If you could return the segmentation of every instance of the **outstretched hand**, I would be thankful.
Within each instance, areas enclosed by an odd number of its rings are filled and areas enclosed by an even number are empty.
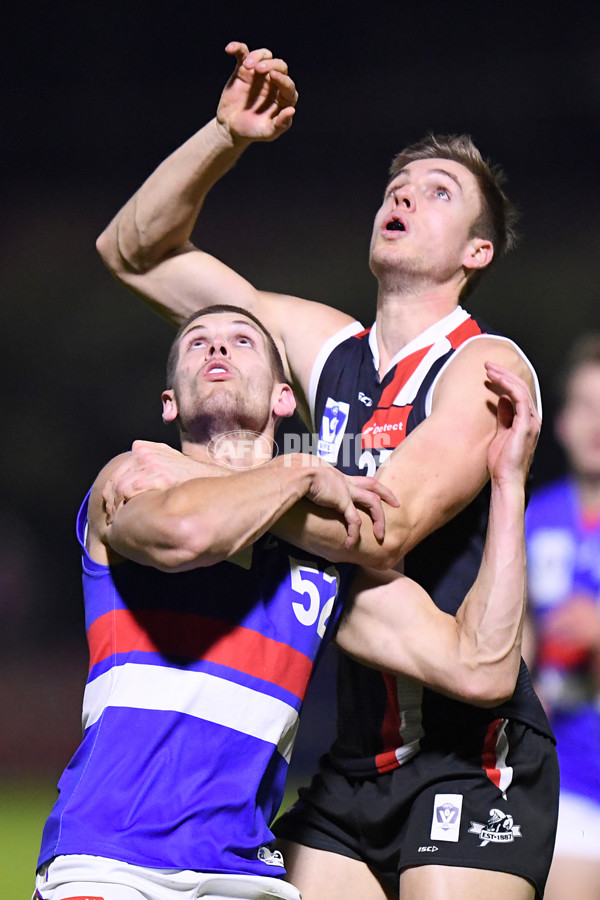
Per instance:
[[[516,480],[524,484],[529,470],[541,427],[541,419],[527,384],[518,376],[506,368],[490,362],[486,362],[486,371],[494,391],[499,395],[497,417],[497,431],[488,448],[487,464],[490,475],[495,481]]]
[[[236,66],[222,93],[217,111],[217,122],[228,130],[232,138],[253,141],[272,141],[288,130],[292,122],[298,97],[294,82],[288,75],[288,67],[284,60],[273,58],[271,51],[265,48],[250,51],[245,43],[233,41],[224,50],[236,58]]]

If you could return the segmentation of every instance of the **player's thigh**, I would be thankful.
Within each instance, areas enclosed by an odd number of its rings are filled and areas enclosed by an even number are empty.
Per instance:
[[[535,900],[535,890],[532,884],[521,877],[502,872],[460,867],[427,865],[407,869],[402,872],[400,878],[400,900],[480,900],[486,898],[497,900]]]
[[[397,900],[396,895],[386,894],[379,882],[365,863],[341,854],[309,847],[288,841],[281,840],[277,843],[283,853],[287,872],[286,879],[300,891],[303,900],[371,900]]]
[[[564,900],[575,895],[575,885],[577,900],[598,900],[600,896],[600,861],[582,858],[555,857],[551,867],[543,900]]]

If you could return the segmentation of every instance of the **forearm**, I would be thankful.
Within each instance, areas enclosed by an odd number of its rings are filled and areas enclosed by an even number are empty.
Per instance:
[[[358,541],[350,548],[346,547],[347,528],[342,515],[332,509],[316,506],[308,500],[301,499],[276,521],[270,530],[277,536],[301,548],[307,552],[320,556],[332,562],[348,562],[379,569],[391,568],[394,563],[387,551],[387,534],[382,542],[373,535],[373,523],[369,515],[359,510],[359,514],[362,521]],[[386,517],[391,507],[384,503]]]
[[[301,458],[290,463],[289,458],[284,465],[278,460],[252,470],[217,478],[207,477],[194,479],[163,491],[151,491],[138,495],[119,509],[107,531],[107,541],[114,550],[127,558],[168,571],[181,571],[220,562],[253,543],[272,526],[275,520],[309,490],[315,471],[302,464]]]
[[[215,118],[164,160],[119,212],[98,239],[97,248],[106,263],[117,276],[123,271],[142,273],[170,254],[184,247],[189,239],[206,195],[218,180],[233,166],[250,141],[233,137],[225,126],[219,124]]]
[[[519,668],[526,592],[526,560],[523,524],[524,508],[524,490],[522,481],[516,480],[499,483],[492,479],[492,489],[489,521],[483,557],[477,578],[456,615],[460,662],[477,673],[480,680],[489,681],[491,694],[499,692],[508,696],[512,693]]]

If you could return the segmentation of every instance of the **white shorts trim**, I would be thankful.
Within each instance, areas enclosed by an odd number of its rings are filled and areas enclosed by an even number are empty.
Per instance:
[[[235,874],[205,873],[189,870],[161,869],[138,866],[104,857],[84,855],[63,855],[55,858],[41,868],[36,879],[36,893],[31,900],[67,900],[74,897],[97,897],[103,900],[146,900],[149,895],[155,900],[253,900],[302,900],[296,888],[279,878]]]
[[[600,805],[589,798],[564,792],[560,792],[558,822],[554,856],[565,856],[600,861]]]

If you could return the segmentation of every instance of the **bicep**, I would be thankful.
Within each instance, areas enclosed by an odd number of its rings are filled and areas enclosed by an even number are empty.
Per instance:
[[[398,553],[404,555],[425,537],[449,520],[474,499],[488,480],[487,451],[497,427],[497,397],[486,378],[484,362],[490,360],[502,364],[524,378],[533,391],[533,377],[530,369],[509,342],[482,340],[461,351],[443,373],[435,387],[430,415],[412,431],[379,471],[378,478],[395,492],[401,501],[400,508],[390,510],[387,521],[388,534],[399,541]]]

